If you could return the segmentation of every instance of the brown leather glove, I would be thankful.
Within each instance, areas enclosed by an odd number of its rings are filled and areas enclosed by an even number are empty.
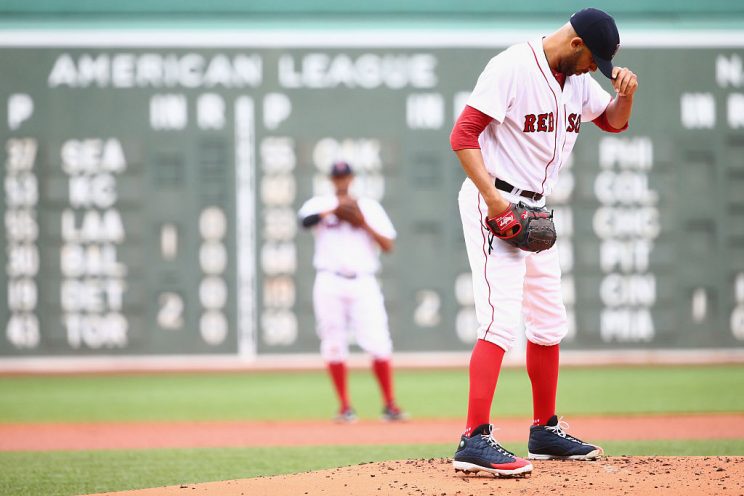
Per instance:
[[[361,227],[364,223],[364,217],[355,199],[345,198],[339,201],[339,204],[334,211],[334,213],[339,220],[347,222],[356,227]]]
[[[534,252],[539,252],[551,248],[557,239],[557,235],[553,219],[553,213],[545,208],[530,207],[519,201],[518,205],[511,203],[507,210],[494,217],[485,219],[487,226],[494,236],[522,250]]]

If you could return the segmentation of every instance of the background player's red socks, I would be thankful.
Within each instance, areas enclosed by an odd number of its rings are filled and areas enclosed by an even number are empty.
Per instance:
[[[528,339],[526,353],[526,366],[532,386],[533,408],[533,425],[545,425],[550,418],[555,414],[555,410],[559,365],[559,345],[543,346],[532,343]]]
[[[392,373],[390,360],[374,359],[373,362],[373,370],[380,387],[386,407],[395,407],[392,380]]]
[[[467,435],[480,425],[489,423],[491,406],[505,351],[497,345],[487,341],[478,339],[471,355],[469,369],[469,389],[468,414],[465,434]]]
[[[347,368],[345,362],[328,362],[328,369],[330,374],[339,400],[341,405],[341,411],[348,409],[350,406],[348,395],[347,382]]]

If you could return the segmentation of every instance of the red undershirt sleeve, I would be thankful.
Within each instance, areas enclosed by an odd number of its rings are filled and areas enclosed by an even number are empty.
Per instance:
[[[450,143],[453,151],[465,149],[480,149],[478,138],[494,118],[472,107],[466,105],[454,126],[450,136]]]
[[[608,121],[606,111],[592,121],[597,126],[604,131],[612,133],[619,133],[625,131],[628,127],[629,123],[626,123],[623,127],[619,129],[612,127]]]

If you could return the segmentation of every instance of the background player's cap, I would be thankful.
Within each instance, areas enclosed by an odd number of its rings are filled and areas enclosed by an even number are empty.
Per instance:
[[[613,17],[603,11],[592,8],[586,8],[575,13],[570,17],[570,22],[577,34],[584,42],[591,52],[595,62],[602,73],[611,80],[613,65],[611,61],[618,50],[620,45],[619,33]]]
[[[353,174],[353,171],[351,167],[347,162],[343,161],[338,161],[332,164],[330,173],[331,177],[340,177],[348,175]]]

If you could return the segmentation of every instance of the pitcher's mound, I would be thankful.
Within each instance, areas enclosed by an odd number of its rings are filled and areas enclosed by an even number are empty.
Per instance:
[[[379,462],[299,474],[166,487],[116,493],[117,496],[191,496],[202,495],[238,496],[242,495],[303,496],[393,495],[438,496],[499,495],[503,494],[530,495],[656,495],[744,495],[744,457],[610,457],[591,462],[533,461],[534,473],[524,478],[496,478],[490,475],[456,475],[449,459],[431,459]]]

